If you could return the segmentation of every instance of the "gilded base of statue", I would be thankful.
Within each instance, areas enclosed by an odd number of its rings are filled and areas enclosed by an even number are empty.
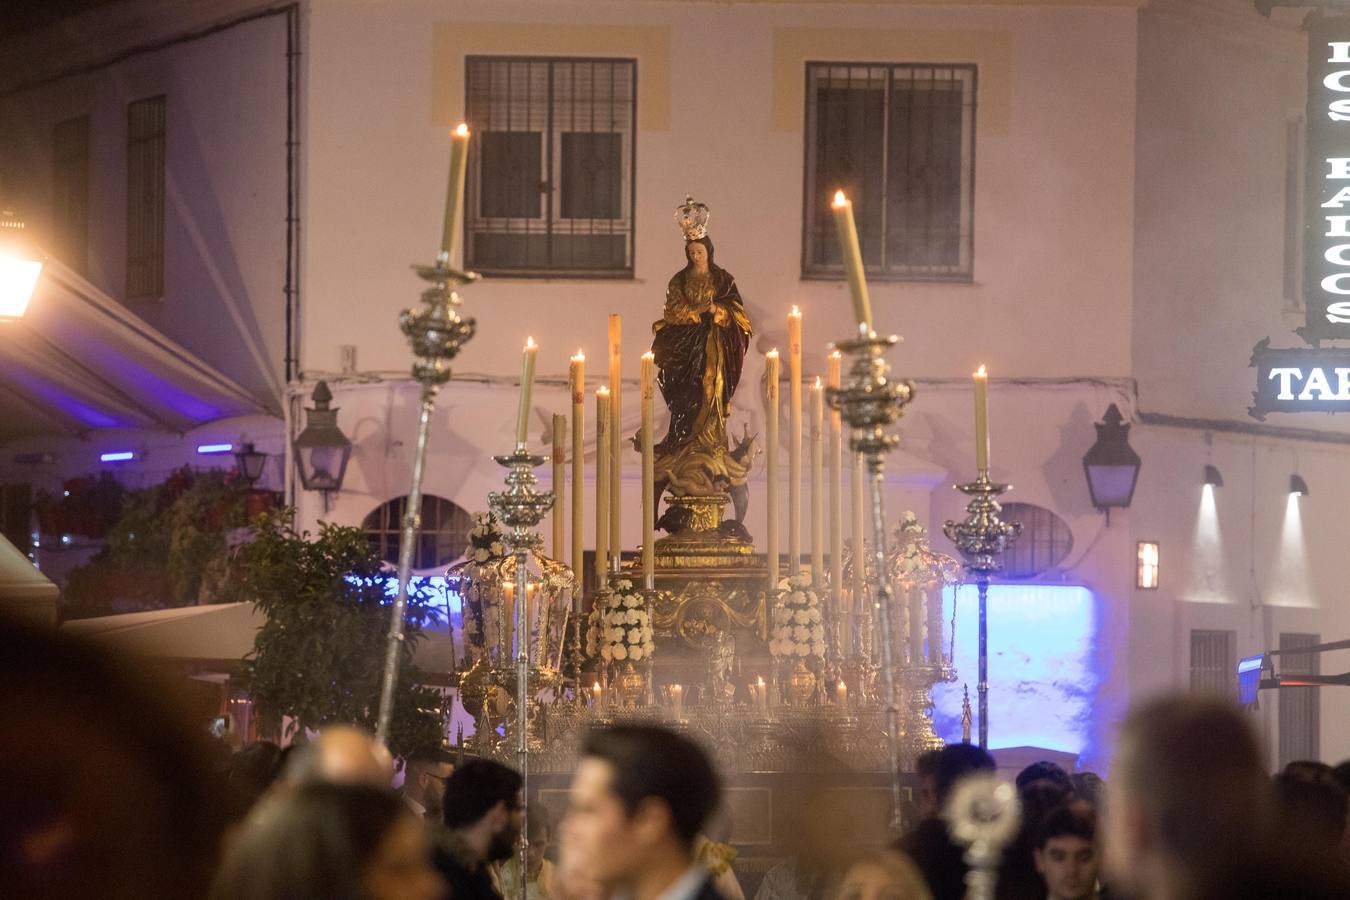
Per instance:
[[[675,569],[698,568],[738,568],[758,565],[753,544],[736,533],[740,526],[732,520],[724,522],[723,513],[730,500],[729,495],[723,493],[692,496],[671,496],[663,521],[678,523],[675,532],[655,541],[655,563],[658,568]]]

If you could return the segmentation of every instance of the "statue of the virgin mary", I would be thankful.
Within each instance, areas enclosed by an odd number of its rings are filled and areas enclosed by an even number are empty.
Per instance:
[[[667,488],[674,497],[710,497],[729,494],[735,504],[737,521],[744,517],[746,501],[746,477],[753,457],[753,441],[747,437],[730,448],[726,426],[731,399],[739,382],[752,328],[733,276],[715,263],[713,243],[707,235],[708,207],[689,198],[676,212],[676,219],[685,237],[686,266],[669,279],[662,318],[654,323],[652,351],[658,372],[657,383],[670,412],[670,426],[665,438],[655,445],[654,465],[656,502]]]

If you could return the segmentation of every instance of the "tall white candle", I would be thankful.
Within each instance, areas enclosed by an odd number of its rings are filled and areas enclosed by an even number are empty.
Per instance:
[[[441,248],[448,261],[453,256],[457,246],[459,231],[459,221],[462,210],[466,168],[470,135],[469,129],[465,123],[461,123],[452,131],[449,173]]]
[[[609,544],[609,517],[610,507],[609,498],[610,476],[608,461],[610,449],[609,434],[610,396],[607,387],[600,387],[596,393],[596,512],[595,567],[598,585],[603,586],[608,572]]]
[[[801,501],[802,399],[801,392],[802,358],[802,314],[794,304],[788,318],[790,403],[789,410],[788,533],[789,556],[788,575],[796,575],[801,569]]]
[[[580,613],[581,586],[584,557],[584,482],[585,478],[584,457],[585,355],[580,349],[577,354],[570,359],[569,370],[569,382],[572,412],[571,505],[571,548],[569,563],[576,577],[578,586],[573,595],[573,611]]]
[[[622,334],[621,315],[611,314],[608,318],[610,410],[610,450],[609,454],[610,484],[609,544],[611,555],[611,570],[617,573],[621,559],[623,542],[621,522],[622,518],[623,429],[622,420]]]
[[[990,447],[988,427],[987,396],[987,383],[988,377],[985,365],[981,365],[972,376],[974,387],[975,409],[975,433],[976,467],[978,472],[987,472],[989,468]]]
[[[641,358],[640,376],[641,434],[640,440],[642,472],[642,567],[645,588],[654,588],[655,563],[654,558],[655,529],[654,524],[654,448],[653,433],[654,403],[654,354],[648,350]]]
[[[818,595],[823,593],[825,578],[824,566],[825,550],[824,465],[824,393],[822,381],[817,376],[810,392],[810,496],[812,584]]]
[[[829,491],[828,534],[830,559],[830,603],[837,616],[837,634],[844,636],[848,635],[848,616],[842,602],[842,510],[843,506],[841,457],[842,453],[842,422],[840,412],[833,408],[829,410],[829,437],[827,447],[827,460]],[[841,385],[841,353],[836,349],[827,358],[827,388],[838,389]]]
[[[848,279],[855,317],[859,325],[870,331],[872,327],[872,316],[865,277],[862,256],[851,202],[842,191],[836,191],[832,206],[843,263]]]
[[[779,580],[780,551],[779,538],[779,381],[779,351],[775,348],[766,353],[765,366],[766,463],[766,496],[767,532],[766,540],[767,588],[770,592],[776,590]]]
[[[552,556],[557,560],[565,559],[566,547],[565,529],[566,525],[565,495],[566,491],[566,458],[565,454],[566,438],[566,416],[559,414],[552,414],[552,448],[551,457],[554,501],[551,511],[552,533]]]
[[[524,447],[527,443],[530,408],[532,390],[538,346],[529,336],[523,350],[522,370],[516,427],[516,442],[518,447]]]

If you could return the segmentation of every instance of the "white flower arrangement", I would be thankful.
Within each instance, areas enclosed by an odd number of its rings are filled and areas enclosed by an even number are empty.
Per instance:
[[[825,632],[819,599],[811,587],[809,577],[796,575],[788,579],[788,591],[773,610],[773,628],[769,647],[772,656],[785,660],[806,660],[810,658],[823,659],[825,652]]]
[[[474,514],[474,526],[467,534],[470,544],[466,551],[466,556],[469,561],[482,565],[506,556],[504,536],[495,517],[491,512]]]
[[[603,606],[598,607],[592,615],[588,636],[588,649],[607,663],[628,661],[639,662],[653,657],[655,648],[650,615],[645,598],[630,579],[618,580],[611,591],[603,594]]]

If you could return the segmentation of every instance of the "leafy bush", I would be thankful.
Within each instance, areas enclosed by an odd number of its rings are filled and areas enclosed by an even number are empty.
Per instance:
[[[236,569],[239,590],[268,616],[244,665],[244,677],[264,729],[276,733],[287,716],[292,730],[340,722],[375,728],[391,609],[384,587],[388,577],[363,531],[359,528],[322,523],[317,538],[294,530],[288,510],[258,519],[255,537],[240,549]],[[436,614],[429,591],[416,591],[409,597],[402,659],[389,735],[390,750],[401,756],[440,745],[441,734],[438,693],[417,685],[419,674],[412,664],[413,649]]]

